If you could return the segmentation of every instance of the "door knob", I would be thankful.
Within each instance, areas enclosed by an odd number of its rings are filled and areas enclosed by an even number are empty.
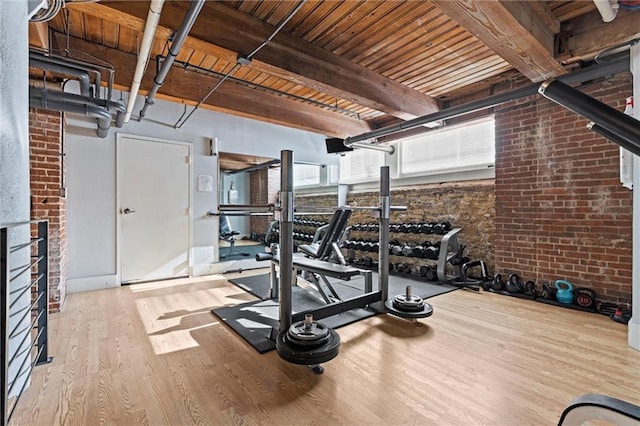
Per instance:
[[[128,214],[135,213],[135,210],[132,210],[128,208],[125,208],[123,211],[124,214]]]

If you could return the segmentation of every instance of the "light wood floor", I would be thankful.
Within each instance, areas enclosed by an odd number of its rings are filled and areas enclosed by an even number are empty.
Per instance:
[[[260,355],[208,311],[213,307],[244,302],[253,298],[219,276],[200,279],[141,284],[68,296],[62,313],[51,315],[50,354],[56,357],[50,365],[36,367],[31,387],[25,392],[11,422],[15,425],[92,425],[96,424],[203,425],[249,424],[254,425],[404,424],[427,425],[555,425],[564,406],[575,397],[587,393],[602,393],[640,404],[640,353],[627,347],[627,327],[600,315],[584,313],[498,295],[457,291],[430,299],[435,315],[416,324],[380,315],[339,329],[343,344],[339,357],[327,363],[324,375],[316,376],[308,368],[285,363],[273,352]]]

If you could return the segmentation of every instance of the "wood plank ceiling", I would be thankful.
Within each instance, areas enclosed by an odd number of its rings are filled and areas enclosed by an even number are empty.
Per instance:
[[[328,1],[308,0],[287,23],[279,34],[246,65],[241,66],[202,107],[330,135],[343,137],[375,127],[379,122],[409,119],[435,111],[453,101],[488,90],[495,83],[509,79],[526,77],[534,82],[559,75],[589,59],[602,50],[640,35],[640,12],[622,11],[613,23],[603,24],[592,1],[508,1],[456,0],[412,1]],[[206,2],[158,97],[193,105],[236,65],[237,56],[250,54],[296,7],[298,2],[287,0],[257,1]],[[123,91],[129,89],[150,3],[144,1],[76,2],[67,0],[67,6],[49,23],[51,49],[79,51],[110,61],[116,70],[116,86]],[[151,52],[152,61],[147,68],[141,89],[143,95],[150,89],[156,70],[155,58],[167,54],[171,36],[179,26],[189,6],[189,2],[169,1],[164,5]],[[42,29],[32,24],[31,44],[42,47]]]

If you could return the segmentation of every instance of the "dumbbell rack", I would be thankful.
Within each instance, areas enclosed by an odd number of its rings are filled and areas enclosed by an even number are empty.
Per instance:
[[[294,219],[294,244],[307,244],[318,241],[320,237],[318,231],[327,225],[327,223],[323,221],[317,220],[309,220],[308,223],[303,223],[306,221],[301,221],[297,219]],[[307,240],[296,238],[296,233],[300,230],[304,230],[306,235],[311,235],[314,237],[310,240]],[[311,223],[315,221],[315,224]]]
[[[448,282],[457,279],[462,276],[462,265],[451,265],[453,269],[453,275],[447,275],[447,265],[449,265],[452,258],[455,257],[459,250],[458,237],[459,234],[462,230],[462,228],[451,228],[446,234],[442,235],[439,252],[438,259],[436,260],[424,258],[408,257],[408,259],[413,259],[421,261],[434,262],[436,263],[436,270],[438,281],[443,282]],[[356,250],[354,249],[349,249],[349,256],[353,258]],[[375,231],[359,230],[354,232],[361,233],[373,232]],[[421,235],[438,235],[436,234],[418,234]],[[349,239],[351,239],[351,235],[349,235]],[[406,233],[400,233],[406,235]]]

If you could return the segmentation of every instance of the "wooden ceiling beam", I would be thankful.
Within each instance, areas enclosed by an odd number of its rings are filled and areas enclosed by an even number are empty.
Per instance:
[[[48,24],[45,22],[37,22],[31,23],[30,21],[29,26],[29,45],[37,47],[45,50],[49,50]]]
[[[537,0],[527,0],[526,2],[528,5],[536,14],[549,29],[552,34],[558,34],[561,29],[561,25],[560,21],[553,13],[546,2]]]
[[[614,21],[607,23],[603,22],[599,13],[595,11],[566,22],[566,30],[570,34],[566,40],[566,51],[563,55],[569,57],[567,63],[581,60],[592,59],[610,46],[616,46],[630,41],[640,37],[640,12],[620,9]]]
[[[285,32],[280,32],[271,42],[258,52],[249,66],[253,68],[327,94],[405,119],[410,119],[440,110],[438,103],[434,98],[384,76]],[[237,54],[247,55],[264,42],[274,31],[275,27],[252,17],[221,2],[207,2],[191,30],[186,46],[196,48],[191,44],[196,40],[210,44],[199,48],[205,53],[215,55],[235,63]],[[105,3],[111,10],[120,12],[130,17],[121,20],[125,26],[129,20],[134,20],[137,27],[148,13],[146,2],[130,2],[118,1]],[[188,7],[188,2],[166,2],[163,8],[160,22],[164,28],[178,28]],[[76,9],[89,14],[88,8],[77,5]],[[101,15],[105,20],[115,12]],[[92,3],[90,8],[95,8],[96,4]]]
[[[226,80],[205,102],[201,107],[212,110],[336,137],[343,137],[359,134],[371,129],[364,120],[359,120],[284,97],[243,86]],[[157,97],[162,99],[194,105],[217,83],[219,79],[201,74],[195,75],[190,71],[174,68],[168,75]],[[137,56],[132,54],[77,38],[71,37],[68,42],[71,49],[106,59],[115,67],[115,85],[127,89],[136,66]],[[146,73],[142,87],[151,87],[153,77],[152,73]],[[65,35],[55,32],[54,37],[63,43]],[[141,90],[143,96],[146,92]]]
[[[535,82],[564,74],[566,71],[554,57],[554,36],[550,29],[525,1],[444,0],[434,0],[433,3],[444,13],[476,37],[517,69],[524,75]]]

